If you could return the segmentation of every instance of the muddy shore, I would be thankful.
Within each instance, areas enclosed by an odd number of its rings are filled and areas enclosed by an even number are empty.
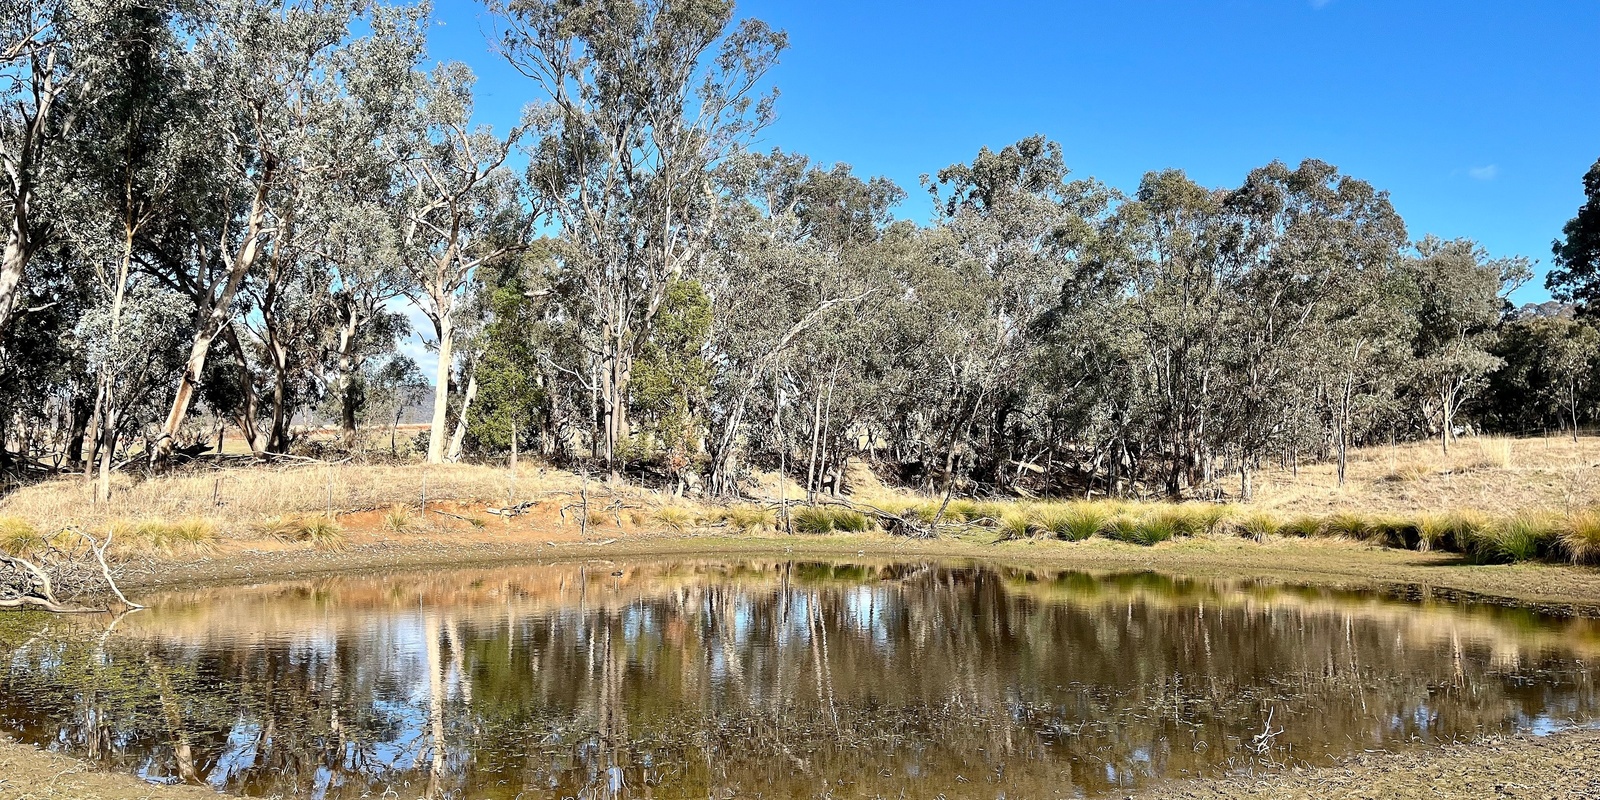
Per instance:
[[[1546,565],[1468,566],[1452,555],[1384,549],[1350,542],[1286,540],[1258,543],[1228,538],[1196,538],[1147,548],[1099,540],[1073,544],[1050,541],[992,542],[983,537],[917,541],[878,535],[809,537],[694,535],[626,536],[583,542],[570,531],[511,536],[482,530],[422,533],[399,541],[356,538],[338,552],[232,543],[205,557],[149,561],[123,580],[130,594],[191,587],[254,583],[340,573],[489,565],[501,562],[677,557],[754,558],[898,558],[983,559],[1011,566],[1094,571],[1152,571],[1187,577],[1269,581],[1537,607],[1552,613],[1600,616],[1600,570]],[[1139,794],[1136,798],[1363,798],[1600,797],[1600,731],[1584,729],[1543,736],[1517,735],[1449,745],[1364,754],[1332,767],[1169,783]],[[132,776],[98,772],[81,761],[0,738],[0,800],[83,798],[161,800],[218,796],[206,788],[151,786]]]

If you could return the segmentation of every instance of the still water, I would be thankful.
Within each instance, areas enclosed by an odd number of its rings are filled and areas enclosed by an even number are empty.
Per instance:
[[[159,782],[200,782],[254,796],[522,798],[1104,797],[1169,779],[1328,761],[1354,752],[1591,720],[1600,708],[1591,665],[1600,657],[1600,622],[1452,602],[1134,574],[1096,575],[950,563],[762,561],[596,562],[350,577],[171,593],[118,620],[15,614],[0,618],[0,729]]]

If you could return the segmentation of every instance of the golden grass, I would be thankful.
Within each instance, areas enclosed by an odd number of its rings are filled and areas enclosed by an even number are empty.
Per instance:
[[[1582,564],[1600,564],[1600,510],[1590,508],[1568,516],[1559,535],[1559,543],[1571,562]]]
[[[103,505],[93,502],[93,487],[72,476],[21,488],[0,500],[0,515],[19,517],[38,526],[77,526],[100,530],[119,519],[180,519],[188,517],[218,517],[245,524],[289,514],[321,514],[382,509],[397,505],[416,507],[426,494],[426,500],[504,505],[508,475],[503,468],[478,465],[335,465],[314,464],[183,471],[143,481],[128,475],[114,475],[112,499]],[[580,478],[565,472],[521,469],[518,474],[518,489],[531,493],[577,488]]]
[[[675,505],[666,505],[654,510],[652,516],[654,521],[672,530],[681,532],[695,526],[698,522],[697,515],[687,508]]]
[[[186,517],[173,521],[156,519],[120,520],[112,523],[106,530],[112,535],[113,548],[121,552],[155,552],[167,555],[204,554],[215,550],[218,540],[218,525],[215,520],[198,517]]]
[[[736,505],[721,509],[714,516],[715,520],[728,525],[744,533],[754,533],[775,530],[777,526],[776,510],[760,506],[746,505]]]
[[[383,526],[388,531],[401,534],[408,533],[416,529],[417,523],[408,506],[400,504],[393,504],[385,513],[383,519]]]
[[[6,516],[0,518],[0,552],[14,556],[25,557],[35,552],[46,543],[34,525],[18,517]]]

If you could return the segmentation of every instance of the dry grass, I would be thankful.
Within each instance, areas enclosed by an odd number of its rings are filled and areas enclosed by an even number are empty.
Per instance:
[[[187,517],[215,517],[246,525],[285,515],[341,513],[389,508],[395,505],[418,506],[425,492],[428,502],[447,501],[502,506],[506,499],[507,473],[503,468],[475,465],[310,465],[283,467],[249,467],[221,470],[187,471],[142,481],[128,475],[115,475],[110,503],[95,504],[91,487],[78,478],[63,478],[20,489],[0,500],[0,515],[18,517],[40,527],[74,525],[101,530],[117,519],[181,519]],[[531,494],[554,489],[576,489],[579,478],[564,472],[521,469],[517,482],[519,492]]]
[[[383,527],[390,532],[403,534],[411,532],[417,528],[417,523],[408,506],[400,504],[393,504],[385,513],[383,519]]]

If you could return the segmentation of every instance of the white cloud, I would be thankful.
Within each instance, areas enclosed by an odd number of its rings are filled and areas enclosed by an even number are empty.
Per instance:
[[[1478,166],[1470,168],[1467,172],[1470,177],[1475,180],[1485,181],[1492,180],[1498,176],[1498,165],[1490,164],[1485,166]]]

